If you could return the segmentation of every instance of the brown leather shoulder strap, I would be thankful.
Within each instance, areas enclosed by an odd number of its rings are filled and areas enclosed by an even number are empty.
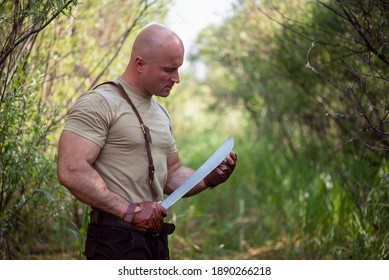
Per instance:
[[[143,121],[138,111],[132,101],[129,97],[120,83],[116,83],[112,81],[108,81],[110,82],[105,82],[101,84],[100,84],[93,88],[94,89],[102,85],[108,84],[113,86],[117,88],[119,92],[125,100],[126,100],[133,110],[137,117],[145,139],[146,149],[148,157],[149,165],[148,169],[149,175],[149,182],[154,200],[160,200],[154,186],[154,178],[155,168],[153,164],[153,159],[152,157],[150,144],[152,144],[152,141],[149,129],[145,123]]]

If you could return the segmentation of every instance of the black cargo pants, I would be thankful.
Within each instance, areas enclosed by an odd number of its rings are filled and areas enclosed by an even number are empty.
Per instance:
[[[134,227],[128,224],[119,218],[107,213],[100,211],[96,211],[91,213],[91,221],[88,228],[84,254],[88,260],[102,260],[106,259],[117,260],[165,260],[169,259],[168,239],[167,235],[172,233],[171,229],[168,231],[162,230],[159,234],[148,232],[141,232]]]

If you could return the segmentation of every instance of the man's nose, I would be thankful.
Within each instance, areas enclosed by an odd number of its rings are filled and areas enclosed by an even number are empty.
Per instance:
[[[177,69],[173,74],[171,80],[173,82],[178,84],[180,81],[179,73]]]

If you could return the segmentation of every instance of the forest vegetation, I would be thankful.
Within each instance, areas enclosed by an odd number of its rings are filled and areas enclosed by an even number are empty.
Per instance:
[[[170,238],[171,258],[177,259],[389,259],[389,2],[381,0],[261,0],[236,0],[230,15],[220,24],[208,26],[198,36],[195,48],[190,50],[190,62],[204,65],[205,73],[198,73],[198,68],[189,68],[181,72],[181,82],[167,99],[158,99],[168,110],[173,120],[175,137],[183,163],[197,169],[230,134],[235,140],[234,150],[238,155],[238,166],[227,183],[194,197],[181,200],[172,208],[168,220],[177,224],[176,232]],[[88,218],[88,207],[77,201],[58,181],[56,172],[57,142],[69,109],[80,94],[97,84],[120,75],[127,64],[132,42],[138,31],[151,22],[163,23],[172,1],[128,0],[41,0],[1,0],[0,6],[0,259],[84,259],[82,254]]]

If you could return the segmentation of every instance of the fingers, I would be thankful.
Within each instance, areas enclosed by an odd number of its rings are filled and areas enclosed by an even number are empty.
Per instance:
[[[232,150],[228,156],[226,156],[225,160],[221,163],[210,173],[204,178],[204,183],[206,187],[214,188],[216,186],[220,184],[225,182],[230,176],[235,168],[237,160],[237,155]]]
[[[225,160],[226,160],[227,163],[232,164],[236,163],[237,159],[237,154],[235,152],[231,151],[229,155],[227,156]]]
[[[160,211],[161,211],[163,217],[166,217],[170,215],[170,213],[167,209],[162,206],[162,201],[159,201],[157,202],[160,207]]]
[[[216,171],[218,175],[222,175],[225,174],[229,176],[235,168],[237,160],[237,155],[232,150],[229,155],[230,156],[227,156],[223,162],[218,166]]]
[[[222,164],[224,163],[220,164],[216,169],[216,173],[220,176],[229,175],[232,173],[232,168],[227,164]]]
[[[163,218],[170,214],[161,204],[163,202],[161,201],[156,202],[152,201],[146,201],[139,203],[143,209],[134,215],[133,220],[133,224],[138,227],[143,229],[150,230],[159,230],[163,222]]]
[[[226,157],[226,160],[229,165],[231,165],[235,166],[237,161],[237,154],[235,152],[231,151],[229,155],[229,156]]]

